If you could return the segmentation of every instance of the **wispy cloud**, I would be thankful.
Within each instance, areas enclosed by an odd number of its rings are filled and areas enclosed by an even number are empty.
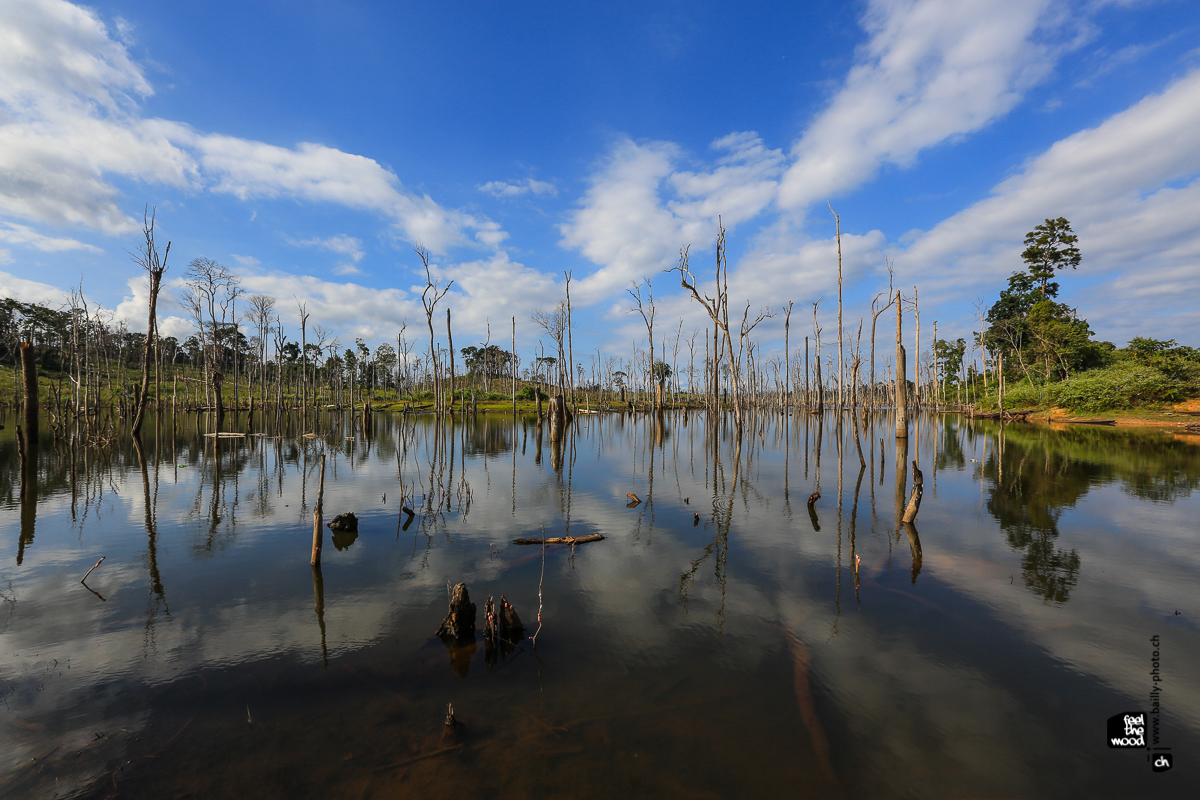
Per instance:
[[[58,252],[74,250],[84,250],[100,253],[101,249],[93,245],[81,242],[71,238],[47,236],[36,231],[28,226],[10,222],[0,221],[0,240],[12,244],[21,245],[48,252]]]
[[[1049,44],[1064,23],[1064,16],[1055,14],[1049,0],[874,0],[861,21],[869,36],[839,90],[791,149],[792,163],[782,181],[778,198],[784,207],[801,210],[811,204],[853,189],[874,176],[883,164],[909,166],[921,150],[982,128],[1013,108],[1029,88],[1044,78],[1070,40]]]
[[[530,178],[512,182],[502,181],[492,181],[476,186],[481,191],[499,198],[511,198],[528,194],[557,196],[559,189],[552,183]]]
[[[356,263],[360,262],[364,256],[361,239],[342,234],[324,239],[318,238],[312,238],[304,240],[288,240],[291,244],[299,246],[318,247],[343,255]]]

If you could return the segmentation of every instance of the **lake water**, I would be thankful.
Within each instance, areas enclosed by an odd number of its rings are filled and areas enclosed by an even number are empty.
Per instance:
[[[726,419],[581,414],[565,443],[554,447],[531,420],[491,415],[439,425],[433,418],[375,414],[367,427],[333,415],[245,439],[206,439],[196,414],[149,418],[139,448],[129,437],[74,448],[42,431],[35,483],[23,500],[12,414],[0,436],[0,795],[7,798],[764,797],[951,798],[1200,797],[1200,546],[1199,438],[1166,432],[1012,425],[947,416],[920,416],[900,452],[886,416],[869,417],[863,428],[827,415],[748,419],[739,437]],[[514,606],[536,639],[488,653],[482,637],[484,599],[503,594]],[[450,585],[464,582],[479,610],[477,642],[449,647],[433,635],[447,610]],[[325,532],[322,568],[309,568],[321,452],[326,454],[324,518],[352,510],[360,519],[358,535]],[[1109,717],[1144,712],[1144,746],[1110,748]],[[917,459],[925,494],[915,526],[899,525]],[[545,536],[603,534],[604,541],[544,548],[511,541]],[[448,703],[461,727],[444,736]]]

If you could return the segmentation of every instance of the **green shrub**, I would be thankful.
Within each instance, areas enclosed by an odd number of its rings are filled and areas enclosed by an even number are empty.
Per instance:
[[[1196,388],[1194,383],[1177,381],[1155,368],[1125,361],[1107,368],[1080,373],[1056,386],[1057,404],[1070,410],[1091,412],[1181,400]]]
[[[1004,396],[1005,407],[1010,410],[1042,405],[1047,402],[1053,402],[1053,398],[1047,395],[1053,393],[1054,385],[1031,385],[1027,381],[1015,384],[1006,384]]]
[[[536,400],[539,394],[543,400],[548,396],[535,386],[527,385],[518,390],[517,397],[518,400],[529,401]]]

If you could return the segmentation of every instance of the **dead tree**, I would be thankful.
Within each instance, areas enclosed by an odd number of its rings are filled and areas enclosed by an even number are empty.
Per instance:
[[[895,414],[896,438],[907,438],[908,412],[908,404],[906,374],[906,355],[902,340],[902,303],[899,290],[897,290],[895,299],[896,307],[896,379],[895,389],[896,407]]]
[[[716,249],[715,298],[700,294],[695,286],[697,282],[689,267],[689,247],[681,248],[677,266],[666,272],[679,272],[681,284],[704,309],[714,324],[714,351],[711,365],[714,395],[719,396],[717,379],[722,358],[722,349],[716,340],[718,332],[724,334],[724,350],[729,356],[731,377],[734,387],[735,426],[741,427],[742,405],[740,376],[734,367],[732,339],[728,321],[728,269],[726,257],[725,228],[719,222]]]
[[[432,321],[433,315],[437,304],[453,285],[453,279],[443,288],[437,280],[433,279],[429,259],[429,251],[420,244],[413,248],[424,266],[426,278],[426,285],[421,294],[421,300],[426,313],[430,339],[430,359],[433,369],[435,407],[440,411],[441,403],[440,360],[437,355],[437,346]]]
[[[876,309],[876,305],[883,293],[882,292],[873,299],[871,304],[872,314],[871,339],[870,372],[870,382],[871,386],[872,400],[876,399],[875,394],[876,390],[875,377],[875,334],[878,317],[891,306],[894,301],[892,294],[891,287],[892,266],[889,262],[888,266],[889,276],[888,304]]]
[[[150,277],[147,332],[144,343],[142,371],[142,379],[132,431],[134,437],[138,436],[143,421],[148,398],[151,359],[158,349],[156,306],[162,276],[167,268],[167,259],[171,245],[170,240],[160,259],[154,239],[155,211],[147,213],[144,209],[143,244],[133,256],[133,261],[146,270]],[[161,398],[156,395],[156,402],[161,408]]]
[[[201,344],[205,351],[209,382],[216,411],[217,430],[220,430],[224,409],[221,387],[223,376],[221,340],[226,335],[231,305],[242,292],[238,278],[225,267],[211,259],[201,257],[193,260],[189,265],[187,273],[187,285],[190,291],[186,301],[197,321],[201,336]]]
[[[625,290],[636,301],[637,307],[629,311],[636,310],[642,317],[648,333],[651,366],[651,370],[653,374],[654,348],[653,327],[657,313],[653,298],[652,284],[649,279],[645,279],[647,295],[644,301],[639,283],[633,281],[632,288]],[[654,404],[658,406],[658,400]]]
[[[843,336],[843,308],[842,289],[843,285],[842,272],[842,252],[840,234],[840,217],[832,208],[830,203],[829,208],[835,219],[838,260],[838,342],[839,346],[838,361],[838,411],[845,407],[844,392],[845,374],[843,356],[844,349]]]

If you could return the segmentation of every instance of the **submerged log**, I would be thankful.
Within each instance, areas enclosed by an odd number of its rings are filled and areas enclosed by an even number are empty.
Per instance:
[[[572,545],[598,541],[605,539],[604,535],[598,534],[591,534],[578,537],[567,536],[563,537],[539,538],[518,538],[513,540],[513,544],[522,545],[543,544],[547,545],[554,544],[561,544]]]
[[[476,605],[470,602],[468,590],[464,582],[453,586],[448,613],[435,635],[445,639],[453,639],[457,640],[468,639],[473,641],[475,629]]]
[[[447,712],[443,728],[442,739],[443,745],[454,745],[459,743],[464,733],[464,725],[456,719],[452,703],[448,705]]]

